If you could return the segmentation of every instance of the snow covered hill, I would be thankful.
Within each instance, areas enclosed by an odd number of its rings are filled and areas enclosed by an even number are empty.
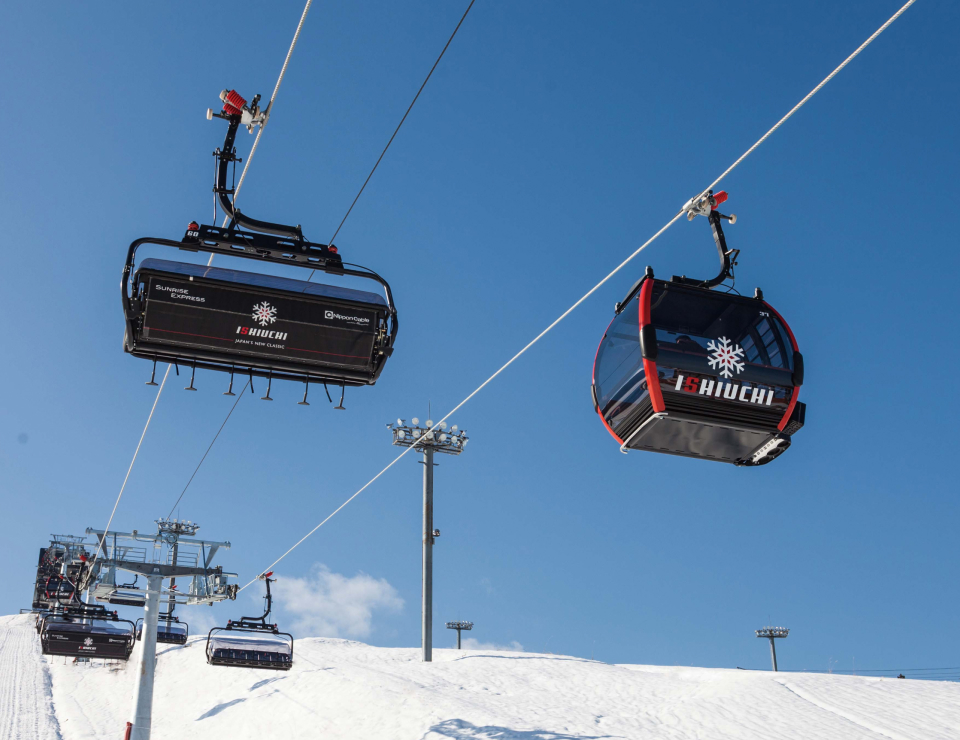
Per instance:
[[[960,684],[814,674],[795,674],[716,669],[612,665],[574,657],[514,652],[434,650],[434,664],[420,664],[418,650],[377,648],[345,640],[317,638],[297,640],[294,668],[288,673],[207,666],[204,660],[203,638],[196,637],[183,647],[160,646],[154,713],[154,740],[312,738],[435,740],[560,740],[614,738],[806,739],[817,738],[916,740],[960,738]],[[98,664],[74,665],[61,659],[41,658],[30,615],[0,618],[0,740],[120,739],[131,704],[134,660],[117,671]],[[48,714],[51,697],[56,718]]]

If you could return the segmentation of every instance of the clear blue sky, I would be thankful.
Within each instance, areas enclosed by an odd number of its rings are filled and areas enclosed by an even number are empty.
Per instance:
[[[780,655],[783,668],[909,667],[958,665],[958,581],[956,456],[958,211],[955,198],[959,5],[945,0],[921,0],[723,184],[740,219],[727,236],[741,252],[738,288],[758,286],[791,324],[806,359],[807,424],[786,456],[757,470],[647,454],[622,455],[593,412],[589,388],[594,351],[618,301],[648,263],[661,275],[714,273],[716,256],[707,224],[682,221],[455,417],[473,439],[465,454],[437,468],[436,616],[475,620],[477,639],[621,662],[765,667],[768,651],[751,630],[771,622],[794,628]],[[345,414],[319,402],[298,407],[301,386],[275,383],[273,404],[245,397],[185,498],[179,514],[202,523],[204,536],[234,543],[221,562],[251,579],[393,457],[385,422],[449,409],[672,216],[896,10],[901,1],[792,3],[506,2],[479,0],[336,242],[349,259],[375,268],[392,283],[402,323],[395,353],[376,387],[348,392]],[[6,235],[0,282],[6,313],[0,384],[0,500],[4,513],[2,614],[28,604],[36,552],[50,535],[104,526],[154,398],[147,362],[123,355],[119,280],[127,246],[137,236],[180,237],[188,220],[211,220],[212,150],[222,142],[223,122],[203,120],[222,87],[269,96],[303,5],[302,3],[6,4],[0,9],[3,131],[0,137],[0,218]],[[298,223],[315,242],[329,238],[467,3],[317,2],[310,15],[239,202],[260,219]],[[407,603],[401,612],[377,614],[370,643],[411,646],[419,643],[421,467],[409,456],[277,567],[283,577],[305,577],[316,562],[348,577],[364,572],[393,585]],[[229,408],[224,375],[198,372],[199,393],[184,393],[185,377],[169,381],[113,525],[146,530],[170,508]],[[206,611],[220,620],[249,609],[246,602]]]

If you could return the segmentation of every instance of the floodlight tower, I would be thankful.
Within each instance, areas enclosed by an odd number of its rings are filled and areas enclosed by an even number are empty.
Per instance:
[[[386,425],[392,430],[394,446],[412,447],[424,456],[423,498],[422,579],[422,662],[432,662],[432,597],[433,545],[440,532],[433,528],[433,459],[435,452],[454,455],[460,455],[469,440],[464,431],[453,425],[448,431],[446,422],[440,422],[435,429],[432,420],[427,419],[425,427],[419,427],[419,419],[413,418],[411,427],[401,418],[396,423]]]
[[[461,650],[461,631],[464,630],[470,631],[474,625],[471,621],[459,621],[447,622],[446,624],[446,628],[451,629],[455,629],[457,632],[457,649]]]
[[[757,638],[768,638],[770,643],[772,666],[774,672],[778,672],[775,644],[775,639],[788,637],[790,629],[782,627],[772,627],[768,626],[755,631]]]

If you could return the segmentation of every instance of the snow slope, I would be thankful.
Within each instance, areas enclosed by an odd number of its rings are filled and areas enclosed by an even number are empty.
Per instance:
[[[0,617],[0,740],[59,740],[61,736],[51,701],[52,697],[50,675],[43,661],[32,615]]]
[[[294,668],[288,673],[207,666],[204,659],[202,638],[192,638],[186,647],[161,646],[154,711],[154,740],[312,738],[443,740],[559,740],[613,738],[729,738],[766,740],[820,738],[911,740],[960,737],[960,684],[817,674],[795,674],[715,669],[613,665],[573,657],[524,653],[436,650],[434,664],[419,663],[419,650],[378,648],[343,640],[317,638],[297,640]],[[120,738],[131,704],[134,662],[117,672],[100,665],[80,667],[53,658],[44,666],[34,650],[22,648],[5,635],[0,650],[0,672],[12,666],[51,674],[53,699],[63,740]],[[0,735],[0,739],[26,737],[58,738],[56,724],[48,724],[40,735]],[[43,701],[24,700],[21,712],[42,711]],[[0,628],[13,633],[18,617],[3,620]],[[8,721],[0,707],[0,729]]]

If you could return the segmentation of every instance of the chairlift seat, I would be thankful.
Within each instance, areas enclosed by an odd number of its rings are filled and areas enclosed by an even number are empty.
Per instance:
[[[124,348],[135,356],[176,363],[181,366],[206,368],[275,378],[352,385],[374,384],[392,347],[391,321],[395,324],[395,312],[384,296],[371,292],[333,285],[230,269],[151,258],[143,260],[134,275],[132,303],[138,320],[129,324]],[[369,279],[370,274],[351,273]]]
[[[288,633],[258,632],[248,632],[238,635],[238,628],[228,628],[224,630],[214,629],[208,637],[206,652],[208,663],[214,665],[281,670],[288,670],[292,667],[293,639]]]
[[[158,621],[157,630],[157,642],[161,644],[167,644],[182,645],[186,644],[189,632],[188,626],[185,622],[181,622],[175,617],[171,619],[160,617]],[[142,640],[143,618],[139,618],[136,623],[136,641]]]
[[[42,654],[46,655],[67,656],[127,660],[133,650],[134,638],[134,622],[112,618],[80,617],[65,617],[58,615],[47,615],[42,621],[40,632]]]

